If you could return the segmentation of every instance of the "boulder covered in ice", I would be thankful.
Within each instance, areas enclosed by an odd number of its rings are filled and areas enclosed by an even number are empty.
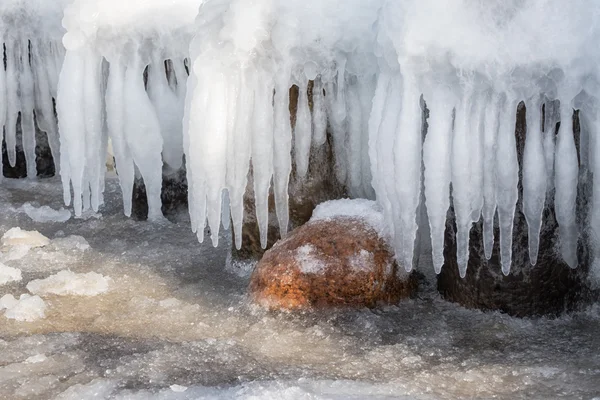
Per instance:
[[[8,294],[0,298],[0,311],[6,309],[4,316],[9,319],[13,319],[19,321],[24,321],[31,322],[45,317],[45,311],[47,307],[44,301],[38,296],[32,296],[28,294],[22,294],[17,300],[12,294]]]
[[[18,246],[25,246],[31,248],[39,247],[43,247],[49,244],[50,240],[46,237],[37,231],[29,231],[23,230],[18,227],[13,227],[5,233],[2,237],[1,242],[3,246],[7,246],[11,247]]]
[[[315,216],[310,222],[291,232],[287,238],[278,242],[264,255],[251,276],[250,293],[255,302],[269,308],[295,309],[318,308],[335,306],[372,307],[380,303],[395,303],[411,294],[416,288],[414,277],[396,264],[393,251],[382,236],[378,227],[384,227],[382,214],[376,211],[373,202],[362,200],[343,200],[329,202],[315,211]]]
[[[27,288],[32,294],[45,295],[49,294],[60,295],[94,296],[106,292],[109,288],[110,278],[94,272],[85,273],[85,274],[77,273],[67,270],[63,270],[44,279],[33,280],[27,284]]]

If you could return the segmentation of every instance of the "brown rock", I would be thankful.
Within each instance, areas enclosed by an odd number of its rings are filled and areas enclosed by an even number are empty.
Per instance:
[[[299,309],[322,308],[338,306],[363,307],[373,307],[379,303],[393,304],[415,292],[417,284],[413,274],[409,276],[394,261],[393,252],[372,228],[355,219],[339,217],[332,220],[310,222],[291,232],[287,238],[276,243],[264,256],[255,268],[250,281],[250,294],[254,301],[263,306],[273,309]]]

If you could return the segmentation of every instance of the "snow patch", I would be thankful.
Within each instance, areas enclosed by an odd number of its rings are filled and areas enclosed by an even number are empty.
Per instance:
[[[374,262],[374,257],[373,253],[363,249],[361,249],[358,254],[353,255],[349,260],[350,267],[355,271],[360,272],[368,272],[373,270]]]
[[[318,205],[313,212],[310,222],[314,221],[325,220],[329,221],[335,218],[350,218],[359,220],[371,227],[378,233],[380,237],[386,237],[387,227],[381,207],[377,202],[364,199],[342,199],[324,202]]]
[[[45,311],[47,307],[44,301],[38,296],[32,296],[28,294],[22,294],[17,300],[12,294],[8,294],[0,298],[0,310],[6,309],[4,316],[9,319],[14,319],[18,321],[24,321],[31,322],[45,317]]]
[[[16,268],[9,267],[1,263],[0,264],[0,286],[1,286],[10,282],[21,281],[22,277],[21,270]]]
[[[104,276],[100,274],[93,272],[82,274],[75,273],[69,270],[63,270],[44,279],[33,280],[27,284],[27,288],[32,294],[47,295],[47,294],[62,295],[94,296],[108,291],[109,287],[110,278]]]
[[[295,259],[299,266],[302,273],[309,274],[317,274],[321,273],[325,270],[326,266],[324,262],[314,255],[315,248],[311,244],[307,244],[300,247],[296,250],[296,254]]]
[[[13,227],[8,231],[4,234],[1,240],[3,246],[25,246],[31,248],[40,247],[44,247],[50,243],[50,239],[49,239],[37,231],[29,231],[23,230],[18,227]]]

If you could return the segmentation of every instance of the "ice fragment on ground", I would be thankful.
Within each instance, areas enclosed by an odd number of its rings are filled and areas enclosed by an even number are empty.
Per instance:
[[[73,250],[84,251],[89,249],[90,245],[84,237],[77,235],[72,235],[62,238],[56,238],[52,240],[52,246],[57,249],[66,250]]]
[[[47,237],[36,231],[25,231],[18,227],[13,227],[8,231],[4,234],[1,240],[3,246],[15,246],[22,245],[26,246],[30,248],[38,247],[42,247],[47,245],[51,242]]]
[[[63,208],[56,210],[48,206],[36,207],[29,203],[25,203],[20,209],[24,212],[33,220],[37,222],[45,223],[52,222],[64,222],[68,221],[71,217],[71,212]]]
[[[48,294],[65,295],[94,296],[108,291],[110,278],[104,277],[103,275],[93,272],[82,274],[75,273],[68,270],[63,270],[44,279],[33,280],[27,284],[27,288],[32,294],[46,295]]]
[[[22,279],[21,270],[16,268],[9,267],[1,263],[0,264],[0,286],[6,284],[10,282],[20,281]]]
[[[21,295],[18,300],[12,294],[8,294],[0,298],[0,310],[6,309],[4,316],[9,319],[14,319],[17,321],[24,321],[31,322],[45,317],[45,311],[47,307],[44,301],[38,296],[33,296],[26,294]]]

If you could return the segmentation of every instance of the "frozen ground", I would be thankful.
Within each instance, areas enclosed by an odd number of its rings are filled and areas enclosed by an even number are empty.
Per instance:
[[[33,207],[48,206],[58,211],[62,205],[62,189],[58,179],[35,182],[5,180],[0,187],[0,236],[13,227],[38,231],[51,240],[43,247],[3,246],[0,250],[0,263],[21,270],[22,280],[8,280],[0,286],[0,297],[9,293],[16,298],[34,288],[46,305],[44,317],[30,322],[9,319],[0,310],[0,398],[7,399],[216,399],[388,399],[525,398],[548,399],[591,399],[600,396],[600,305],[558,320],[520,320],[496,313],[469,311],[443,301],[425,288],[418,298],[385,309],[298,314],[270,313],[249,304],[245,296],[246,280],[224,269],[231,238],[223,233],[220,248],[198,244],[186,214],[178,215],[175,222],[156,223],[138,222],[123,217],[118,185],[114,178],[107,182],[106,204],[98,214],[60,222],[36,222],[20,207],[28,201]]]

